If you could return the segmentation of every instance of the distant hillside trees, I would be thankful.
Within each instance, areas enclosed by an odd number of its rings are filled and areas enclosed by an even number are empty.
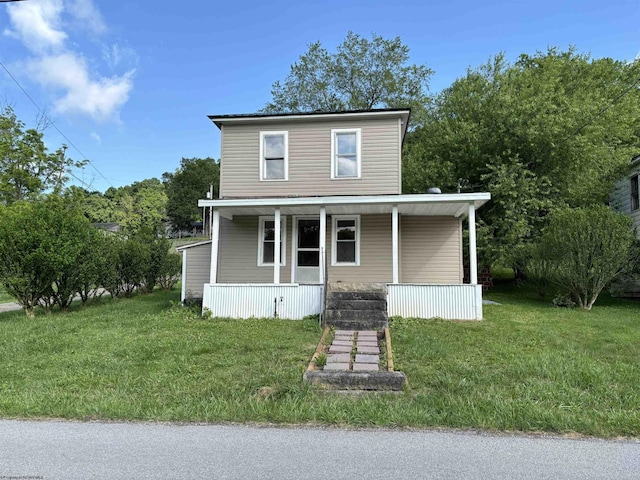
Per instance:
[[[73,197],[81,203],[84,214],[91,223],[110,222],[118,223],[123,231],[130,233],[136,232],[142,228],[150,226],[156,228],[167,220],[167,197],[163,183],[156,178],[149,178],[120,188],[111,187],[103,194],[96,191],[90,191],[77,187],[70,187],[66,193],[67,197]]]
[[[219,188],[219,162],[210,157],[205,158],[182,158],[179,168],[174,172],[167,172],[163,174],[163,182],[166,189],[167,199],[167,216],[175,230],[183,230],[191,228],[191,222],[202,221],[202,209],[198,207],[198,200],[205,198],[213,184],[213,198],[218,198]]]

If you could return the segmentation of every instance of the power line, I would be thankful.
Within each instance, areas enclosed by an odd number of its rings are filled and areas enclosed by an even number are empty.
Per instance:
[[[30,95],[20,83],[11,73],[5,65],[0,60],[0,65],[25,95],[33,104],[37,108],[40,113],[67,142],[72,147],[78,152],[81,156],[110,186],[115,188],[112,184],[93,163],[57,126],[53,120],[49,117],[48,117],[44,111]],[[69,172],[71,176],[85,185],[87,184],[78,178],[78,177]],[[6,1],[8,0],[0,0],[0,2]]]
[[[616,97],[609,105],[602,109],[595,115],[584,124],[571,134],[562,140],[557,144],[551,147],[548,153],[550,153],[564,143],[577,135],[585,128],[590,125],[599,117],[611,108],[627,94],[635,87],[640,84],[640,77],[627,88]]]

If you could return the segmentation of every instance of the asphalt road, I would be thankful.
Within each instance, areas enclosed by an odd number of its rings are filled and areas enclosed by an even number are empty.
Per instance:
[[[459,432],[380,430],[350,430],[315,428],[282,428],[222,425],[178,425],[147,423],[91,423],[56,421],[30,421],[0,420],[0,479],[235,479],[425,479],[640,479],[640,442],[628,441],[579,440],[550,437],[532,437]]]

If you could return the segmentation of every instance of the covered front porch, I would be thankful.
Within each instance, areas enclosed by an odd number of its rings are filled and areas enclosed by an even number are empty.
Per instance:
[[[240,318],[257,317],[275,317],[296,319],[323,312],[326,287],[329,282],[383,283],[387,285],[387,309],[389,316],[438,317],[456,319],[482,319],[482,289],[477,284],[477,262],[475,242],[475,210],[490,198],[488,193],[438,194],[201,200],[198,205],[211,209],[211,258],[210,281],[204,285],[203,304],[214,316]],[[470,264],[471,284],[462,284],[462,221],[468,217],[469,233],[468,259]]]

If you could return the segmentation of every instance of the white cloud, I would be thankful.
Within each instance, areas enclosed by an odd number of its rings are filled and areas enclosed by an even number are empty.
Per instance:
[[[133,86],[133,77],[136,70],[130,69],[121,75],[105,76],[94,70],[95,61],[88,62],[80,52],[67,46],[69,33],[78,33],[73,30],[68,30],[69,25],[78,25],[96,35],[105,33],[107,29],[102,16],[92,0],[34,0],[9,5],[8,9],[11,27],[3,33],[19,40],[32,52],[32,56],[22,63],[32,79],[41,85],[50,89],[58,96],[53,101],[55,112],[86,115],[98,121],[118,120],[120,108],[126,103]],[[115,44],[103,58],[112,69],[119,65],[123,58],[136,58],[135,53],[130,48],[122,49]],[[73,45],[79,44],[74,37]]]
[[[13,30],[5,29],[4,33],[21,41],[32,51],[39,52],[53,48],[61,48],[67,38],[67,34],[61,30],[61,15],[64,6],[62,0],[41,0],[35,1],[14,3],[8,5],[7,9]]]
[[[116,43],[109,45],[104,45],[102,50],[104,61],[113,69],[118,67],[123,64],[128,65],[137,65],[139,59],[135,51],[127,45],[123,45]]]
[[[134,74],[133,69],[120,76],[91,78],[87,64],[84,58],[73,53],[67,52],[61,54],[41,57],[27,63],[27,69],[34,79],[44,86],[60,89],[66,92],[63,96],[55,100],[54,105],[55,110],[61,113],[77,113],[89,115],[96,120],[103,121],[116,117],[119,109],[128,100],[129,94],[133,86],[132,78]]]
[[[101,34],[106,32],[107,28],[99,11],[93,3],[92,0],[70,0],[68,9],[71,15],[81,24],[89,28],[94,34]]]
[[[91,132],[90,137],[90,138],[94,140],[98,143],[101,144],[102,142],[101,138],[99,134],[95,132]]]

